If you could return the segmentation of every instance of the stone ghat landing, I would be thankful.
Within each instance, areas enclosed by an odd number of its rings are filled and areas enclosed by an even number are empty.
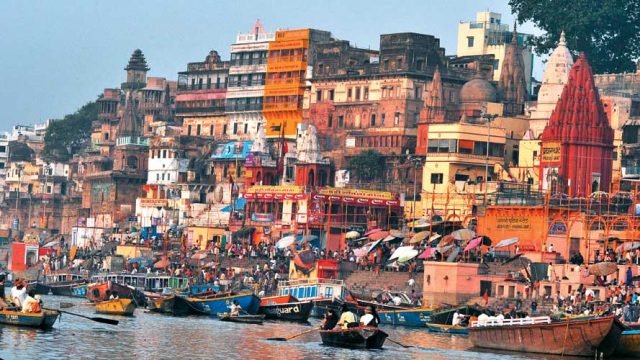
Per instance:
[[[373,271],[363,271],[359,270],[353,272],[344,279],[348,289],[380,290],[383,289],[405,291],[410,294],[410,289],[407,283],[411,276],[411,274],[407,272],[385,272],[381,271],[378,275]],[[423,280],[423,273],[416,273],[414,276],[416,292],[422,296]]]

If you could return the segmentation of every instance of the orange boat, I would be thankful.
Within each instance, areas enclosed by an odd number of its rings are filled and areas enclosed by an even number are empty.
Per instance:
[[[560,355],[587,356],[593,357],[596,353],[608,356],[612,354],[616,347],[623,329],[622,324],[615,320],[614,316],[596,318],[553,322],[548,317],[541,317],[525,319],[493,320],[484,322],[474,321],[469,329],[469,338],[475,347],[488,349]]]
[[[287,295],[276,296],[266,297],[262,297],[261,299],[260,306],[263,306],[279,304],[285,304],[294,302],[298,302],[298,299],[289,294]]]
[[[96,312],[102,314],[118,315],[133,316],[135,305],[132,299],[115,299],[96,303]]]

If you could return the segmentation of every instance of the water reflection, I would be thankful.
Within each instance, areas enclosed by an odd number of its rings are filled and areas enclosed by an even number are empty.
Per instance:
[[[515,359],[559,359],[555,357],[511,353],[501,354],[471,350],[471,344],[466,337],[437,334],[431,334],[423,330],[398,327],[384,327],[392,339],[415,348],[403,348],[390,342],[385,343],[385,350],[363,351],[333,348],[321,345],[319,335],[315,333],[306,334],[287,342],[267,341],[268,337],[287,337],[310,329],[315,324],[302,324],[278,322],[267,322],[260,326],[224,322],[202,317],[189,317],[179,318],[146,312],[138,308],[133,318],[118,317],[120,324],[115,326],[101,324],[64,314],[53,330],[47,331],[19,328],[0,325],[0,359],[55,359],[68,358],[87,359],[174,359],[178,358],[191,359],[326,359],[349,360],[354,358],[371,360],[384,359],[429,359],[442,360],[455,358],[464,360]],[[86,305],[82,299],[73,299],[51,296],[44,297],[46,306],[55,308],[61,302],[72,302],[76,305],[64,310],[95,317],[93,306]]]

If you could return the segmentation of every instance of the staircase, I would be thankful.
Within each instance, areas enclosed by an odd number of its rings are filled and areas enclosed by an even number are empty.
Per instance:
[[[359,270],[353,272],[343,280],[348,289],[379,290],[386,289],[404,291],[410,293],[411,289],[408,285],[408,281],[411,277],[411,273],[407,272],[386,272],[382,271],[378,274],[374,271],[363,271]],[[416,273],[414,278],[415,282],[415,289],[418,294],[422,295],[423,279],[423,273]]]

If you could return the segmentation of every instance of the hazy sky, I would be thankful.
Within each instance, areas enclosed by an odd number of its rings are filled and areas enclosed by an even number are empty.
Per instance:
[[[0,131],[9,129],[15,124],[41,123],[48,118],[59,118],[95,98],[106,87],[117,87],[125,78],[124,68],[134,48],[142,48],[151,69],[149,75],[176,79],[178,71],[185,70],[188,62],[203,61],[209,50],[217,49],[225,60],[229,58],[229,48],[238,32],[248,32],[258,17],[268,31],[310,27],[333,32],[334,36],[361,47],[379,48],[379,35],[383,33],[412,32],[431,34],[439,38],[447,54],[455,54],[458,21],[475,19],[475,12],[488,9],[503,14],[503,23],[514,23],[507,0],[422,0],[378,2],[374,0],[264,1],[229,0],[225,1],[135,0],[55,0],[2,0],[0,11]],[[524,32],[536,32],[530,24],[519,27]],[[533,76],[540,77],[541,69],[539,60]]]

